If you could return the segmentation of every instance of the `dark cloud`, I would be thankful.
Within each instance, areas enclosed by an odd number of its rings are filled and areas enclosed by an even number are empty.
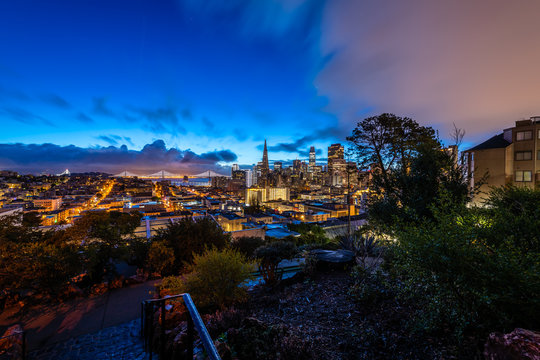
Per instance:
[[[128,149],[126,145],[91,148],[83,148],[72,145],[62,146],[51,144],[0,144],[0,168],[13,170],[21,172],[38,173],[45,170],[54,171],[62,171],[67,168],[74,172],[91,171],[101,171],[111,173],[118,173],[124,170],[132,171],[141,175],[163,170],[178,174],[194,174],[209,170],[225,173],[225,168],[218,163],[235,161],[238,156],[229,150],[225,150],[209,152],[200,155],[188,150],[181,150],[174,148],[167,148],[163,140],[157,140],[152,143],[146,145],[139,151]],[[126,138],[115,135],[106,138],[112,141]]]
[[[94,122],[94,120],[85,114],[83,113],[78,113],[76,117],[77,120],[83,123],[89,124]]]
[[[103,141],[109,144],[110,145],[118,145],[118,140],[114,138],[111,136],[102,135],[95,138],[102,141]]]
[[[43,101],[48,104],[62,109],[69,109],[71,106],[66,100],[58,95],[54,94],[45,94],[40,97],[42,101]]]
[[[281,152],[296,153],[303,157],[309,157],[309,150],[310,146],[312,146],[314,142],[318,142],[322,140],[333,139],[343,139],[344,137],[342,130],[334,127],[329,128],[321,129],[315,131],[308,135],[302,137],[293,142],[289,143],[280,143],[276,145],[268,146],[268,152]],[[322,154],[322,150],[316,148],[316,154]],[[262,150],[262,145],[258,147]]]
[[[129,137],[111,134],[109,135],[105,135],[97,136],[96,139],[100,140],[107,143],[107,144],[115,146],[123,143],[124,142],[131,146],[135,146],[131,138]]]
[[[4,115],[14,120],[27,125],[44,124],[51,126],[55,125],[50,121],[41,116],[35,114],[21,108],[17,107],[2,107],[0,110],[0,116]]]
[[[203,132],[206,134],[213,134],[214,130],[215,130],[215,126],[207,117],[203,117],[202,120],[203,128]]]
[[[232,162],[237,160],[237,156],[236,154],[229,150],[223,150],[219,151],[215,150],[216,151],[204,153],[200,155],[200,158],[211,161],[216,162]]]
[[[233,134],[235,138],[239,141],[245,141],[248,137],[247,133],[242,129],[235,128],[233,131]]]
[[[113,110],[108,107],[107,100],[105,97],[95,97],[92,99],[93,105],[93,113],[97,115],[110,117],[114,118],[118,118],[118,116]]]
[[[154,109],[150,109],[130,107],[129,109],[136,114],[135,118],[142,122],[144,127],[157,134],[170,134],[174,136],[187,133],[187,131],[181,123],[180,117],[178,115],[178,111],[173,107],[163,107]],[[191,116],[190,112],[182,115],[185,119],[185,116]]]
[[[181,111],[181,116],[185,119],[189,120],[193,118],[192,111],[186,108]]]
[[[18,90],[12,89],[8,89],[1,86],[0,87],[0,100],[3,100],[3,98],[7,98],[16,100],[21,101],[29,101],[32,99],[28,95]]]
[[[123,139],[131,146],[135,146],[131,138],[129,137],[124,136]]]

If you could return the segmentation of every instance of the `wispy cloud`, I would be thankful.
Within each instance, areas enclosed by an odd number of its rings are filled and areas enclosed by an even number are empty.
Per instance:
[[[109,117],[114,118],[118,118],[118,115],[109,107],[107,103],[107,99],[104,97],[95,97],[92,99],[93,105],[93,113],[97,115]]]
[[[50,93],[51,94],[45,94],[41,96],[40,97],[41,100],[46,103],[55,107],[63,109],[67,109],[71,108],[71,106],[65,99],[60,96],[59,95]]]
[[[187,119],[191,118],[191,112],[185,109],[181,111],[181,117],[176,108],[171,106],[167,107],[153,108],[154,109],[130,107],[131,112],[135,114],[135,118],[142,122],[143,126],[149,130],[157,134],[170,134],[174,136],[178,134],[184,134],[188,132],[182,123],[182,118]]]
[[[25,124],[30,125],[40,124],[45,124],[51,126],[55,126],[52,122],[45,118],[41,116],[35,114],[24,109],[17,107],[2,107],[0,110],[0,114],[8,117],[15,121]]]
[[[296,153],[303,157],[309,156],[309,149],[313,144],[313,142],[330,139],[337,139],[342,138],[342,130],[334,127],[329,128],[321,129],[315,131],[292,142],[288,143],[279,143],[275,145],[268,146],[268,151],[275,152],[279,152]],[[321,156],[322,150],[320,149],[316,149],[316,154]],[[258,147],[262,150],[262,145]]]
[[[84,113],[81,112],[77,114],[76,117],[77,120],[83,123],[89,124],[94,122],[94,120],[90,117]]]

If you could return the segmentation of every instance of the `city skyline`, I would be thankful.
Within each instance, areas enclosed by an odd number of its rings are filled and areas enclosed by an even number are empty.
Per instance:
[[[269,162],[308,159],[311,145],[317,149],[317,160],[326,157],[326,148],[333,143],[343,143],[358,120],[385,112],[411,117],[423,125],[434,127],[447,142],[454,123],[466,131],[467,145],[482,142],[518,119],[539,115],[535,85],[540,79],[540,51],[535,39],[540,38],[534,15],[540,10],[540,3],[512,3],[500,0],[483,3],[432,2],[428,1],[360,3],[316,0],[281,0],[214,2],[166,0],[156,2],[100,1],[89,3],[21,1],[0,4],[0,31],[4,51],[0,64],[0,118],[4,127],[0,137],[0,168],[29,172],[61,172],[67,167],[94,171],[170,169],[194,174],[207,169],[223,171],[234,163],[250,166],[260,161],[264,139],[268,139]]]

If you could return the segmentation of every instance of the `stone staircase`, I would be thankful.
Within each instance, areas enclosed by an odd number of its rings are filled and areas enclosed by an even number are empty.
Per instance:
[[[110,359],[121,360],[140,360],[145,359],[149,356],[143,352],[143,342],[140,336],[140,319],[132,321],[115,326],[105,328],[95,333],[83,335],[33,351],[28,354],[28,360],[106,360]],[[157,359],[156,355],[153,359]]]

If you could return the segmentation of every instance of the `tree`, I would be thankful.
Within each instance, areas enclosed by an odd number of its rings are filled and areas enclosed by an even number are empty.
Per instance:
[[[53,296],[58,294],[68,283],[70,279],[81,271],[81,255],[78,246],[65,243],[56,243],[55,238],[63,231],[53,232],[42,232],[21,222],[18,216],[0,218],[0,288],[5,290],[9,293],[18,293],[24,290],[30,290],[36,293],[41,293]]]
[[[293,242],[285,241],[278,241],[259,247],[255,252],[255,257],[259,259],[259,269],[266,285],[276,285],[281,279],[282,274],[278,273],[278,266],[281,261],[285,259],[290,259],[297,253],[297,249]]]
[[[23,214],[22,223],[24,226],[31,227],[39,227],[41,224],[41,217],[38,212],[31,211],[33,212],[28,212]]]
[[[175,258],[174,261],[173,272],[177,274],[181,271],[184,265],[192,262],[194,254],[201,254],[208,248],[215,247],[220,250],[230,243],[230,235],[226,234],[215,221],[207,217],[196,220],[190,217],[179,220],[170,224],[164,229],[159,229],[151,241],[156,242],[162,242],[167,247],[173,249]]]
[[[453,200],[462,203],[468,201],[468,185],[461,169],[452,155],[445,151],[432,128],[421,126],[411,119],[398,117],[392,114],[384,114],[368,118],[358,123],[351,136],[347,138],[356,154],[361,170],[369,169],[372,177],[370,185],[371,195],[368,200],[368,213],[371,225],[388,230],[388,225],[394,225],[396,217],[404,220],[416,222],[426,217],[432,217],[430,207],[436,200],[443,189],[449,191]]]
[[[114,277],[115,271],[114,261],[122,258],[128,254],[127,248],[129,241],[129,237],[133,235],[135,228],[140,225],[141,215],[137,213],[125,213],[114,211],[109,212],[101,211],[96,212],[88,212],[71,227],[65,231],[65,240],[85,247],[86,266],[89,274],[93,282],[98,282],[102,280],[105,275],[109,278]]]

